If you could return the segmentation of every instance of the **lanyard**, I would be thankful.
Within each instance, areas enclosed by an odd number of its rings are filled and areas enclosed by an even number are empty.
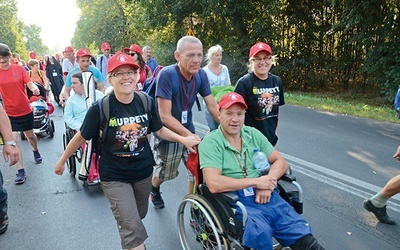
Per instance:
[[[247,156],[245,151],[244,153],[244,165],[242,166],[241,162],[238,156],[240,154],[238,153],[234,153],[239,164],[240,169],[241,167],[242,173],[245,179],[247,176]]]
[[[189,89],[189,85],[187,89],[185,87],[185,85],[187,85],[182,77],[183,76],[179,73],[180,80],[181,82],[181,86],[183,97],[183,105],[184,111],[186,111],[189,104],[192,98],[195,91],[195,80],[193,75],[192,78],[190,82],[191,87],[189,96],[187,95],[186,90],[190,90]]]

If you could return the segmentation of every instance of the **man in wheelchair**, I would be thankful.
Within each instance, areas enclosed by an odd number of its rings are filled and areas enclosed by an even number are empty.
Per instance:
[[[245,113],[247,106],[242,96],[236,93],[227,93],[220,99],[219,108],[220,127],[206,136],[199,146],[200,165],[203,172],[203,177],[211,193],[232,192],[237,195],[246,208],[248,217],[244,229],[242,244],[247,247],[258,249],[272,249],[272,236],[283,246],[288,246],[292,249],[324,249],[312,235],[309,225],[275,190],[278,181],[288,169],[288,164],[280,154],[259,131],[251,127],[244,126]],[[254,166],[252,160],[254,148],[258,148],[266,154],[271,167],[267,175],[260,176]],[[241,219],[241,210],[236,206],[238,219]]]

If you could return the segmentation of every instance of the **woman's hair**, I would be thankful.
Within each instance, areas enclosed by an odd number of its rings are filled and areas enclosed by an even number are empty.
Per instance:
[[[222,47],[221,46],[217,44],[218,45],[213,46],[209,48],[207,53],[205,57],[205,60],[208,64],[210,61],[211,56],[219,51],[223,52],[224,51]]]
[[[39,64],[38,60],[34,59],[30,59],[28,62],[28,67],[30,68],[34,66]]]
[[[144,70],[145,66],[145,62],[142,55],[140,53],[134,52],[136,53],[139,66],[140,70]]]
[[[71,77],[73,78],[77,78],[80,82],[82,85],[83,83],[83,81],[82,72],[78,72],[74,73]]]

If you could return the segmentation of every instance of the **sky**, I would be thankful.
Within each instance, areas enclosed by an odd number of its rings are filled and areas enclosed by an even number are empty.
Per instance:
[[[34,24],[42,28],[41,37],[44,45],[46,45],[50,50],[61,51],[67,46],[71,45],[71,39],[75,30],[77,20],[79,20],[80,10],[76,5],[76,0],[17,0],[18,12],[18,17],[27,25]]]

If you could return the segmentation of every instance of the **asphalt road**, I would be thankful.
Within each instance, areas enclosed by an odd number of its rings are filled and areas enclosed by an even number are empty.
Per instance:
[[[314,234],[326,249],[400,249],[400,227],[385,225],[377,222],[373,215],[362,208],[362,201],[376,192],[393,176],[400,173],[400,164],[391,157],[400,143],[400,125],[328,113],[306,108],[287,105],[281,108],[277,149],[286,157],[304,191],[305,198],[303,215],[310,223]],[[65,172],[63,176],[55,176],[53,169],[55,163],[63,151],[62,136],[64,129],[60,108],[56,108],[56,112],[52,116],[56,129],[54,138],[43,137],[39,142],[39,148],[44,158],[43,163],[38,165],[33,164],[33,155],[27,141],[21,143],[27,176],[26,183],[18,186],[14,184],[16,169],[8,167],[2,162],[2,169],[9,195],[9,209],[10,225],[8,231],[0,237],[0,249],[33,249],[37,250],[58,249],[120,249],[119,238],[115,222],[106,199],[98,186],[83,187],[82,183]],[[149,236],[146,244],[148,250],[163,249],[181,249],[177,226],[177,207],[187,191],[186,170],[181,166],[179,178],[163,184],[161,189],[167,207],[158,211],[150,205],[148,215],[144,220]],[[397,195],[390,200],[388,212],[400,224],[400,197]],[[197,132],[203,136],[207,131],[203,113],[196,112],[195,118]]]

